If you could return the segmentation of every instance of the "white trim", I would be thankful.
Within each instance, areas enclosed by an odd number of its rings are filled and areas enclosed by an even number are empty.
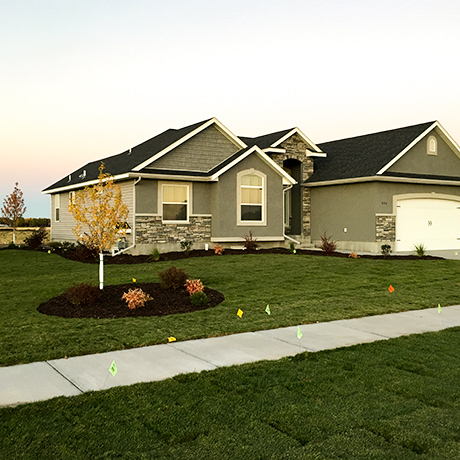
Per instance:
[[[307,187],[315,187],[337,185],[343,185],[356,183],[371,182],[377,181],[380,182],[389,182],[422,184],[433,185],[445,185],[460,186],[460,176],[458,181],[449,180],[431,179],[407,178],[403,177],[381,176],[367,176],[369,177],[364,177],[345,179],[340,179],[328,181],[307,183],[301,185]]]
[[[139,171],[149,165],[180,145],[198,134],[212,125],[216,125],[217,129],[228,138],[237,146],[241,149],[247,147],[246,144],[237,137],[216,118],[214,117],[201,125],[197,128],[177,141],[171,144],[167,147],[161,151],[152,156],[152,157],[133,168],[133,171]]]
[[[243,170],[237,173],[237,208],[236,210],[237,214],[236,219],[237,217],[237,226],[267,226],[267,176],[262,172],[252,168],[250,169]],[[262,180],[262,184],[261,188],[262,193],[261,214],[261,221],[247,221],[241,219],[241,188],[242,190],[241,178],[247,175],[254,175],[260,177]]]
[[[319,153],[311,152],[311,151],[307,149],[306,154],[307,157],[318,157],[323,158],[327,157],[327,154],[325,153]]]
[[[78,184],[73,184],[68,186],[60,187],[55,189],[42,191],[41,194],[53,194],[76,189],[80,189],[86,187],[97,184],[99,181],[99,179],[96,179],[89,181]],[[116,176],[111,176],[115,182],[117,180],[127,179],[131,177],[139,177],[138,175],[132,176],[128,173],[124,173]]]
[[[190,182],[176,182],[169,181],[165,182],[159,182],[158,187],[160,191],[158,194],[158,198],[159,200],[157,209],[160,210],[160,214],[161,218],[163,224],[189,224],[190,222],[191,207],[192,185]],[[186,187],[187,192],[186,211],[186,220],[164,220],[163,211],[163,187],[166,186],[177,186]],[[165,204],[171,204],[170,202]]]
[[[276,147],[293,135],[297,133],[299,136],[317,152],[322,152],[320,148],[309,139],[299,128],[295,127],[291,131],[271,145],[270,147]]]
[[[213,242],[220,242],[224,243],[233,242],[243,242],[246,240],[242,237],[211,237],[210,241]],[[254,239],[258,242],[280,241],[284,241],[284,237],[266,236],[263,236],[259,237],[255,237]]]
[[[135,213],[136,217],[161,217],[161,214],[155,213]]]
[[[447,132],[439,122],[436,121],[420,135],[408,146],[381,169],[377,173],[378,175],[382,174],[389,168],[405,154],[424,137],[436,128],[438,128],[441,135],[450,145],[456,155],[460,158],[460,147],[455,141]]]
[[[190,214],[189,217],[211,217],[212,219],[212,214]]]
[[[246,152],[236,159],[224,167],[216,173],[210,177],[210,180],[215,181],[219,178],[218,177],[233,167],[247,157],[253,153],[257,153],[261,159],[273,169],[279,173],[283,178],[283,185],[293,185],[297,183],[292,177],[288,174],[260,149],[259,147],[255,145]]]
[[[438,144],[436,136],[432,135],[429,135],[427,139],[427,155],[433,156],[437,156]],[[430,145],[433,140],[434,142],[434,150],[432,150],[430,149]]]
[[[261,149],[266,153],[286,153],[286,149],[284,148],[278,148],[268,147],[270,148]]]

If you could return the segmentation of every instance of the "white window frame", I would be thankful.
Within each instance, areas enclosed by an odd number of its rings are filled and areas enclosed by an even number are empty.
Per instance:
[[[55,194],[54,205],[54,218],[55,222],[59,222],[60,220],[60,198],[61,198],[59,193],[57,194]]]
[[[263,173],[257,170],[253,169],[249,169],[241,171],[237,174],[237,226],[266,226],[267,224],[266,212],[267,194],[267,176]],[[249,221],[241,219],[241,189],[242,187],[241,182],[241,178],[246,175],[256,175],[262,178],[262,200],[261,221]]]
[[[436,156],[437,154],[437,138],[434,136],[432,135],[428,137],[427,142],[427,154],[429,155]],[[431,148],[433,144],[434,148],[434,149]]]
[[[162,223],[167,224],[190,224],[190,214],[192,213],[191,206],[191,183],[177,182],[160,182],[159,185],[160,189],[159,198],[158,209],[162,219]],[[177,186],[186,187],[187,192],[186,211],[186,220],[165,220],[163,213],[163,204],[176,204],[174,203],[164,203],[163,198],[163,194],[164,186]]]
[[[73,204],[75,203],[76,191],[70,191],[68,196],[69,202],[69,204]]]

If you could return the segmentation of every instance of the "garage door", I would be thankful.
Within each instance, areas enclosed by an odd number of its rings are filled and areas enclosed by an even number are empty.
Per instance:
[[[460,248],[460,202],[447,200],[435,199],[411,199],[407,200],[400,200],[397,204],[396,227],[396,251],[413,251],[415,244],[423,243],[428,250],[449,249],[456,249]]]

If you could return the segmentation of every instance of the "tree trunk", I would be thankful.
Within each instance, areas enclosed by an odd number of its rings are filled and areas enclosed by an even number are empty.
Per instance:
[[[14,245],[15,243],[15,228],[13,227],[12,231],[13,229],[13,239],[12,240]]]
[[[103,254],[102,251],[99,255],[99,261],[100,259],[99,268],[99,287],[102,291],[104,284],[104,277],[103,258]]]

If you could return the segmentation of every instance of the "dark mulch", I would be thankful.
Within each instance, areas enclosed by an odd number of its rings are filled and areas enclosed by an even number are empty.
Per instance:
[[[191,304],[189,295],[186,289],[182,288],[176,291],[163,289],[159,283],[138,283],[132,284],[105,286],[100,299],[94,304],[90,306],[75,306],[67,300],[65,294],[52,298],[40,305],[37,309],[40,313],[67,318],[112,318],[158,316],[186,313],[213,307],[221,303],[224,299],[224,295],[218,291],[207,288],[203,289],[209,299],[209,304],[205,307],[197,307]],[[129,289],[140,288],[154,298],[142,307],[132,310],[127,307],[127,303],[121,299],[123,294]]]
[[[191,250],[188,254],[182,251],[176,252],[162,253],[160,256],[160,261],[173,261],[183,259],[201,257],[221,257],[215,255],[213,250]],[[148,255],[139,255],[121,254],[114,257],[107,255],[104,258],[104,264],[136,264],[153,262]],[[267,249],[260,249],[251,252],[246,250],[232,249],[225,249],[222,256],[248,254],[248,253],[259,254],[291,254],[290,250],[286,248],[269,248]],[[427,255],[422,257],[415,255],[391,255],[387,256],[379,255],[359,255],[360,258],[381,260],[385,259],[400,260],[413,260],[442,259],[442,257],[431,256]],[[324,251],[317,250],[297,249],[295,255],[310,255],[326,257],[349,257],[348,253],[335,252],[330,254],[325,253]],[[59,254],[64,257],[86,263],[99,263],[98,257],[90,256],[83,259],[71,252]]]

